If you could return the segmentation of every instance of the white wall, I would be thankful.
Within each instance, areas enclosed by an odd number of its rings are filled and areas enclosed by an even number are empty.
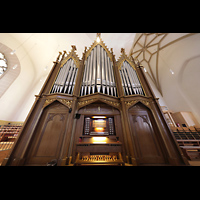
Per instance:
[[[34,68],[31,60],[27,54],[27,53],[22,47],[17,50],[16,54],[20,61],[21,58],[21,71],[19,75],[16,79],[0,99],[0,104],[1,108],[0,113],[0,118],[1,120],[10,121],[24,121],[31,107],[34,100],[24,107],[26,103],[25,101],[31,89],[35,74]],[[14,49],[21,44],[11,36],[9,34],[1,33],[0,36],[0,41],[7,46],[12,49]]]
[[[194,114],[200,124],[200,77],[199,79],[200,73],[200,33],[195,35],[191,36],[173,44],[167,47],[160,52],[161,59],[159,59],[160,74],[160,81],[164,98],[170,110],[172,110],[175,112],[186,111],[190,111]],[[173,75],[170,73],[169,68],[173,70],[175,74]]]

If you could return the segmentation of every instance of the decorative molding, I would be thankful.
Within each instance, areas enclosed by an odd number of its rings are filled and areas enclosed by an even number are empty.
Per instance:
[[[62,68],[67,61],[72,58],[74,61],[76,65],[76,68],[79,68],[80,64],[80,60],[76,52],[75,53],[76,49],[76,46],[74,45],[70,46],[72,47],[72,49],[61,62],[60,68]]]
[[[112,101],[113,100],[108,100],[104,98],[96,98],[92,99],[81,101],[78,102],[78,109],[79,109],[94,102],[98,100],[103,102],[104,103],[105,103],[113,107],[120,109],[120,102]]]
[[[72,102],[74,101],[70,101],[65,99],[56,98],[52,98],[54,99],[46,99],[44,104],[43,107],[44,108],[52,103],[57,100],[58,101],[70,109],[72,106]]]
[[[124,49],[122,47],[121,49],[121,55],[116,63],[118,70],[120,70],[122,65],[125,60],[132,66],[135,71],[136,69],[134,63],[134,61],[133,61],[129,58],[128,57],[126,54]]]
[[[120,107],[120,103],[118,102],[113,101],[105,99],[100,99],[102,100],[109,105],[110,105],[119,109]]]
[[[100,45],[104,48],[108,55],[111,61],[113,62],[113,51],[111,47],[111,52],[101,38],[100,35],[97,34],[97,37],[99,37],[100,41],[98,42],[95,40],[91,46],[90,46],[88,50],[85,54],[85,60],[87,60],[87,58],[90,54],[91,52],[94,48],[96,46],[99,44]]]
[[[78,104],[78,109],[80,109],[80,108],[85,106],[88,105],[98,99],[88,99],[90,100],[79,101]]]
[[[126,101],[125,104],[127,108],[129,108],[134,105],[138,103],[139,102],[140,102],[151,109],[150,104],[150,102],[145,100],[133,100],[131,101]]]
[[[70,101],[65,99],[57,99],[58,101],[69,108],[73,107],[72,106],[72,102],[74,101]]]
[[[57,100],[58,99],[46,99],[44,104],[43,107],[44,108],[50,104]]]

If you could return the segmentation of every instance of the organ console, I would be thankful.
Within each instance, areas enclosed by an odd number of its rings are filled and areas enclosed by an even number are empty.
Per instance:
[[[84,127],[84,131],[81,137],[79,137],[79,141],[76,145],[76,149],[77,155],[75,163],[75,165],[85,165],[89,164],[104,165],[124,165],[121,154],[122,150],[122,144],[119,140],[119,138],[115,136],[114,123],[113,117],[107,116],[86,116],[84,122],[85,122]]]
[[[98,116],[94,116],[90,117],[86,116],[88,117],[85,117],[84,134],[87,135],[113,135],[114,133],[114,124],[113,117]]]

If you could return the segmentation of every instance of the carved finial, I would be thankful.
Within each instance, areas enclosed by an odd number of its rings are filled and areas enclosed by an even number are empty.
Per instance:
[[[96,40],[98,44],[101,40],[101,33],[97,33],[97,35]]]
[[[76,51],[77,50],[75,45],[71,45],[72,49],[72,51]]]
[[[97,33],[97,37],[101,38],[99,37],[101,37],[101,33]]]
[[[121,48],[121,53],[124,54],[125,54],[125,49],[123,48]]]
[[[60,57],[62,54],[62,52],[59,52],[59,54],[57,58],[56,62],[58,62]]]
[[[65,49],[63,52],[63,54],[61,60],[63,60],[66,53]]]

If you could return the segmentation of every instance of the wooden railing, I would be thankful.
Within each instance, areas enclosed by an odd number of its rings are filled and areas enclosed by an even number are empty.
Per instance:
[[[1,125],[0,128],[0,151],[7,150],[11,149],[13,144],[14,144],[15,140],[17,137],[19,133],[22,126],[21,124],[19,125]]]

